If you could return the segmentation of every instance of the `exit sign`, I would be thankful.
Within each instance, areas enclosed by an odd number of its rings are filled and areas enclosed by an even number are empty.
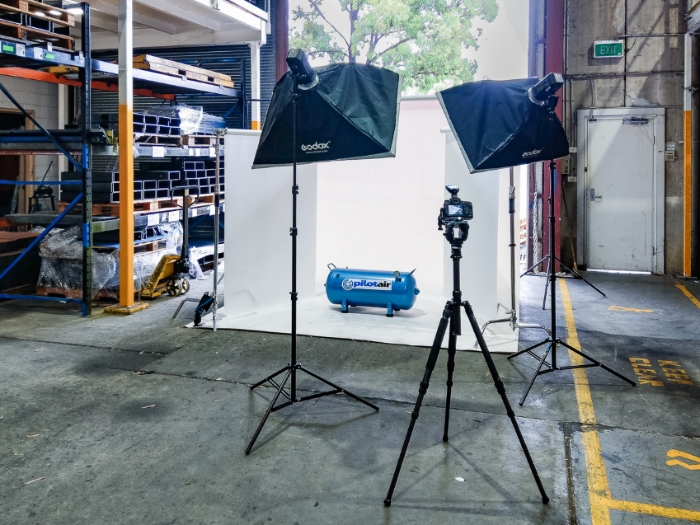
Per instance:
[[[624,53],[623,41],[619,40],[615,40],[613,41],[598,41],[594,42],[594,58],[611,58],[622,57]]]

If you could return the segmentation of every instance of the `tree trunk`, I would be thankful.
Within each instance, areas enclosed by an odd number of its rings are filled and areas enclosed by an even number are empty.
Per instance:
[[[358,10],[352,9],[352,5],[350,11],[350,33],[348,41],[348,55],[350,63],[356,63],[356,57],[354,53],[352,48],[353,42],[353,37],[355,30],[355,24],[358,17]]]

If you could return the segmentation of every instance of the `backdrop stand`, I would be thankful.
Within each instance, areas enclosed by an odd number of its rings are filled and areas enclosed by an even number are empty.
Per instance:
[[[511,306],[509,308],[499,302],[497,305],[497,313],[499,308],[503,308],[507,317],[491,320],[482,325],[481,330],[482,336],[487,328],[490,324],[509,323],[513,332],[516,328],[523,329],[540,329],[546,331],[549,337],[551,334],[548,328],[540,325],[518,322],[516,306],[515,279],[516,281],[516,252],[515,229],[515,197],[514,174],[514,168],[510,166],[509,206],[510,228],[510,238],[511,272],[510,278],[511,282]],[[478,348],[479,343],[477,339],[474,345],[474,349]]]

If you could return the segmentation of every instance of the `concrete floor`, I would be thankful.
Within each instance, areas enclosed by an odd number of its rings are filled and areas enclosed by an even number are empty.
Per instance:
[[[195,307],[187,304],[178,320],[170,320],[178,299],[160,299],[148,310],[126,318],[98,313],[82,320],[74,309],[29,303],[0,305],[0,523],[15,524],[457,524],[664,524],[700,521],[700,440],[700,375],[698,306],[675,285],[682,284],[693,297],[700,297],[699,284],[665,277],[588,274],[589,278],[608,295],[603,298],[580,281],[565,280],[571,303],[558,302],[558,328],[561,338],[577,335],[583,349],[629,377],[639,374],[646,382],[634,388],[598,368],[579,373],[576,388],[571,370],[539,377],[523,408],[516,405],[537,362],[525,356],[512,361],[496,354],[494,358],[551,501],[544,507],[480,352],[458,353],[449,444],[442,443],[446,355],[441,355],[413,435],[391,508],[382,506],[410,417],[427,356],[427,349],[305,337],[299,339],[299,358],[307,367],[380,405],[378,414],[345,396],[331,396],[273,413],[250,457],[243,453],[274,391],[270,387],[251,392],[247,386],[287,364],[289,337],[268,334],[184,329]],[[545,280],[527,276],[523,282],[523,322],[550,323],[540,306]],[[533,343],[541,333],[522,331],[521,348]],[[309,393],[319,385],[303,377],[299,387]],[[197,298],[209,285],[199,281],[189,295]],[[568,353],[560,351],[559,359],[568,364]]]

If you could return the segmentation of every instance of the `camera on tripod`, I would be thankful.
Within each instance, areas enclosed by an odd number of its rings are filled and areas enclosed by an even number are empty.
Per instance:
[[[462,200],[458,197],[459,187],[451,185],[444,187],[451,194],[451,198],[445,201],[440,213],[438,220],[438,229],[442,230],[444,226],[470,220],[473,218],[473,210],[471,202]]]

